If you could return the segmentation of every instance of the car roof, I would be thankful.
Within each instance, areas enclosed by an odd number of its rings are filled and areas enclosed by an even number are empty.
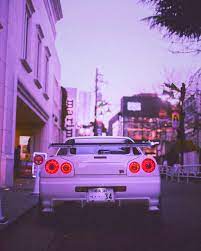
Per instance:
[[[66,142],[74,140],[73,141],[76,143],[123,143],[134,142],[131,138],[127,137],[117,136],[84,136],[80,137],[72,137],[66,140]]]

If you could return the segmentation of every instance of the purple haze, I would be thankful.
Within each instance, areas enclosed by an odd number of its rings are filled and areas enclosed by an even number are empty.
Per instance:
[[[132,0],[103,0],[99,1],[89,0],[65,0],[61,1],[64,15],[64,19],[57,25],[57,46],[61,62],[62,72],[62,84],[66,86],[77,87],[84,90],[94,90],[94,86],[95,68],[98,67],[108,83],[105,93],[113,104],[113,110],[118,110],[118,105],[122,96],[142,92],[161,92],[160,84],[167,80],[166,75],[173,71],[178,81],[186,80],[186,76],[191,72],[195,71],[200,64],[200,56],[195,56],[187,54],[173,54],[168,51],[170,47],[170,41],[163,39],[159,31],[149,29],[148,25],[140,20],[152,13],[148,8]]]

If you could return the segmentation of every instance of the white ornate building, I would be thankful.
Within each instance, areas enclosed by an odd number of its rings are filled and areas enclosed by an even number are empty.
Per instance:
[[[17,145],[26,144],[25,140],[29,139],[31,151],[45,151],[50,141],[58,141],[62,133],[60,126],[60,111],[61,107],[60,102],[61,95],[60,84],[60,65],[55,46],[55,42],[56,32],[55,25],[62,17],[62,12],[60,0],[0,0],[0,186],[12,186],[13,182],[14,158],[14,150]],[[21,152],[26,159],[26,149],[22,147]]]

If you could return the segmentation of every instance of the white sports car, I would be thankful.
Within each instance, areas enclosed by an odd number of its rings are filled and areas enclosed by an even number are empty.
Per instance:
[[[139,201],[147,205],[149,210],[159,210],[160,184],[160,176],[158,167],[154,158],[144,155],[140,147],[143,144],[137,144],[131,139],[127,137],[112,137],[108,136],[104,137],[92,136],[94,137],[76,137],[68,139],[64,144],[53,144],[50,146],[58,148],[57,152],[54,156],[49,156],[41,166],[40,177],[40,206],[41,212],[54,212],[55,201],[78,202],[81,208],[88,204],[93,205],[99,203],[106,204],[111,203],[118,206],[125,205]]]

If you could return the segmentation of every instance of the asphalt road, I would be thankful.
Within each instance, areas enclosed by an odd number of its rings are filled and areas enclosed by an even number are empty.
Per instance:
[[[91,250],[95,251],[104,250],[127,251],[125,250],[140,251],[158,251],[156,250],[165,251],[196,251],[201,250],[201,184],[184,184],[170,183],[162,182],[162,212],[161,221],[159,221],[157,215],[151,215],[143,211],[139,208],[135,209],[131,208],[125,208],[121,209],[115,208],[88,208],[83,211],[77,208],[69,208],[65,206],[59,207],[56,216],[48,220],[41,221],[37,213],[37,208],[32,209],[30,212],[21,218],[15,223],[0,233],[0,251],[55,251],[66,250],[70,251],[79,250]]]

